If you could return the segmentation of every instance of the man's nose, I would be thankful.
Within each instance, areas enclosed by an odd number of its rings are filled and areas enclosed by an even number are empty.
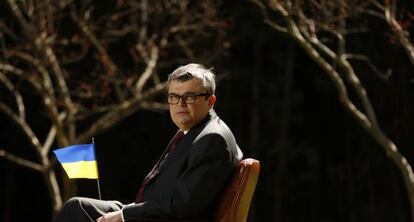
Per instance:
[[[178,105],[182,107],[188,106],[187,105],[184,98],[181,97],[179,100]]]

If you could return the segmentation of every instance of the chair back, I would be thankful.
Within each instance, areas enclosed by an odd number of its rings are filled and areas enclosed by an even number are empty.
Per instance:
[[[241,161],[235,170],[233,177],[220,198],[221,198],[215,212],[213,219],[214,222],[243,222],[247,221],[249,211],[252,198],[254,193],[258,178],[260,170],[260,161],[253,159],[249,158]]]

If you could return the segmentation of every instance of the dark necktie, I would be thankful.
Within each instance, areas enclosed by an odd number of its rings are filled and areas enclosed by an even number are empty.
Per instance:
[[[177,132],[172,141],[169,149],[167,153],[162,157],[160,159],[147,176],[146,176],[137,193],[135,203],[137,203],[141,202],[144,190],[149,183],[159,172],[160,167],[161,167],[166,160],[169,154],[175,150],[178,143],[185,135],[181,130]]]

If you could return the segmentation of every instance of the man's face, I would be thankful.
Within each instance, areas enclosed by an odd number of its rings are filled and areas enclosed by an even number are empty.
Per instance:
[[[194,126],[206,117],[210,109],[214,104],[215,100],[215,96],[213,95],[208,98],[207,100],[205,96],[200,96],[196,97],[194,103],[188,104],[181,98],[177,104],[169,104],[169,108],[171,117],[174,123],[182,130],[187,130]],[[206,90],[203,88],[201,80],[197,79],[192,79],[184,82],[180,82],[173,79],[169,84],[168,91],[169,94],[173,94],[181,96],[186,94],[197,93],[206,93]]]

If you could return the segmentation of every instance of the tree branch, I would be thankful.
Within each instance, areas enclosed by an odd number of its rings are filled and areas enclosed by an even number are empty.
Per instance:
[[[402,173],[411,207],[411,216],[414,220],[414,175],[411,167],[405,157],[401,154],[396,146],[391,139],[387,137],[377,124],[372,105],[365,89],[355,72],[352,66],[347,60],[347,56],[345,52],[345,47],[340,48],[337,53],[332,54],[330,49],[324,45],[318,45],[319,41],[314,39],[311,41],[302,35],[301,29],[296,26],[304,24],[303,21],[297,23],[292,17],[292,1],[284,1],[283,6],[280,1],[272,0],[272,8],[283,16],[287,25],[289,34],[324,71],[332,80],[339,94],[339,99],[345,108],[360,124],[375,141],[383,148],[387,155],[399,169]],[[322,49],[322,52],[328,52],[327,55],[332,55],[332,57],[337,59],[332,61],[337,61],[341,69],[345,74],[348,81],[356,92],[364,107],[367,114],[365,114],[359,110],[349,98],[347,94],[347,88],[337,70],[322,57],[317,49]],[[346,40],[343,38],[338,41]],[[341,45],[340,41],[338,44]]]
[[[13,96],[11,97],[15,98],[15,100],[18,110],[19,116],[23,119],[25,119],[25,107],[23,101],[23,99],[20,93],[3,73],[3,72],[0,71],[0,82],[2,82]]]
[[[25,136],[29,139],[30,143],[34,149],[36,154],[38,155],[39,159],[42,159],[41,152],[41,147],[42,147],[37,137],[33,132],[30,127],[26,122],[26,121],[17,115],[6,105],[2,102],[0,102],[0,111],[1,111],[11,118],[20,128],[24,133]]]
[[[94,135],[103,131],[113,126],[132,114],[138,110],[142,108],[140,103],[144,102],[148,99],[153,97],[159,94],[166,89],[166,83],[164,82],[158,84],[152,88],[147,90],[146,92],[139,97],[134,97],[128,100],[123,102],[115,107],[114,109],[107,113],[92,124],[85,132],[81,133],[77,139],[77,143],[82,143],[88,140]]]
[[[42,156],[47,156],[47,155],[49,152],[52,145],[55,140],[57,132],[57,127],[54,125],[52,125],[49,130],[49,131],[48,135],[47,135],[44,143],[42,149]]]
[[[37,163],[22,158],[8,152],[3,149],[0,149],[0,157],[4,158],[20,166],[21,166],[40,172],[44,172],[45,170],[45,168],[41,165]]]
[[[141,94],[143,90],[144,85],[153,74],[158,60],[158,53],[159,51],[157,46],[153,45],[151,48],[151,53],[150,57],[146,62],[147,65],[145,70],[141,76],[140,77],[136,84],[136,88],[135,92],[136,96]]]
[[[384,10],[386,20],[389,25],[394,33],[397,37],[399,41],[401,46],[403,47],[406,52],[406,53],[410,60],[412,66],[413,65],[414,67],[414,47],[410,40],[410,34],[407,30],[403,28],[395,18],[395,14],[392,11],[390,4],[385,7],[385,12]]]

